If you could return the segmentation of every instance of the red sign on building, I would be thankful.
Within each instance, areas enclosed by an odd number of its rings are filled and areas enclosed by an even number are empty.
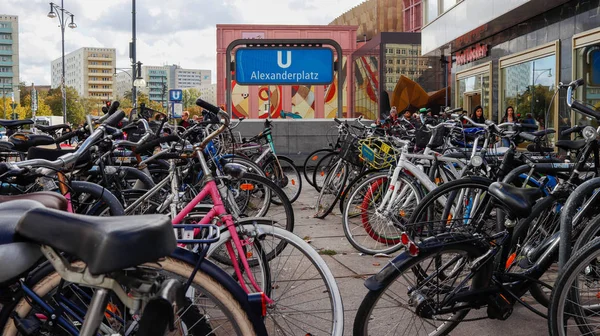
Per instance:
[[[455,53],[456,61],[457,65],[463,65],[474,61],[488,56],[488,45],[482,44],[469,48],[459,53]]]

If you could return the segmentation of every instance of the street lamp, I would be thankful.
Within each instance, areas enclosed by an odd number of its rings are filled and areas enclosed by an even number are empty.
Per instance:
[[[137,90],[146,87],[146,81],[143,79],[142,74],[142,63],[138,61],[136,65],[137,65],[136,78],[133,82],[133,85],[135,89],[132,93],[132,99],[134,96],[137,101],[137,99]],[[137,102],[138,101],[133,102],[133,103],[137,108]]]
[[[74,21],[74,16],[75,15],[64,9],[64,0],[61,0],[61,5],[59,6],[51,2],[50,5],[50,11],[47,16],[50,18],[58,18],[60,24],[59,27],[61,28],[62,54],[62,71],[61,82],[62,104],[64,123],[67,124],[66,94],[65,81],[65,52],[64,41],[65,25],[72,29],[76,28],[77,26]],[[70,16],[70,23],[67,24],[67,21]]]
[[[534,79],[532,83],[531,98],[530,112],[533,116],[534,105],[535,85],[540,76],[546,72],[548,72],[548,77],[552,77],[552,70],[551,68],[545,69],[535,69],[535,62],[533,62],[533,66],[532,77],[535,76],[535,72],[540,71],[540,74],[536,77]]]

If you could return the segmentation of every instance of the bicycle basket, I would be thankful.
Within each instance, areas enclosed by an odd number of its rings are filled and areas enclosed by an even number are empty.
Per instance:
[[[363,161],[374,169],[382,169],[388,167],[395,162],[395,158],[400,152],[390,143],[385,139],[372,137],[358,141],[361,149],[360,157]]]
[[[348,135],[344,140],[341,145],[341,150],[339,154],[340,158],[354,165],[358,166],[362,165],[361,159],[358,154],[360,154],[358,144],[358,139],[350,135]]]
[[[432,135],[430,131],[425,127],[420,127],[422,128],[418,128],[415,132],[415,146],[418,148],[424,148],[426,147],[430,140]]]
[[[434,149],[444,145],[445,141],[445,137],[447,133],[447,129],[445,127],[441,127],[441,128],[434,129],[432,130],[430,139],[427,145],[429,148]]]

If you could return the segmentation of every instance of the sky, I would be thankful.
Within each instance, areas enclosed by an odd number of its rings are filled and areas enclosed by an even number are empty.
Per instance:
[[[216,24],[327,24],[346,11],[365,1],[362,0],[153,0],[138,0],[136,4],[137,59],[146,65],[177,64],[184,68],[212,70],[213,84],[216,77]],[[131,22],[132,0],[64,0],[64,7],[75,15],[76,29],[65,28],[65,54],[82,47],[97,47],[116,48],[118,68],[130,67],[128,48],[131,38]],[[47,17],[50,8],[49,1],[33,0],[0,0],[0,14],[19,15],[20,80],[28,84],[49,85],[51,80],[50,69],[51,61],[61,56],[61,37],[58,18],[51,19]]]

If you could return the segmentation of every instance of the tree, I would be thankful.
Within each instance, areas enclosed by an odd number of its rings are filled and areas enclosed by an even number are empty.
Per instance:
[[[147,105],[149,104],[149,99],[148,95],[143,92],[138,92],[137,96],[137,100],[138,106],[143,103]]]
[[[66,87],[67,93],[67,122],[74,124],[79,124],[84,121],[86,112],[85,111],[78,93],[73,87]],[[45,99],[45,101],[52,111],[52,115],[58,116],[62,116],[62,94],[60,88],[50,89]]]
[[[183,92],[183,101],[182,99],[183,107],[184,109],[188,109],[194,106],[196,106],[195,103],[196,102],[197,98],[201,97],[200,91],[194,88],[190,88],[188,89],[184,89]]]

